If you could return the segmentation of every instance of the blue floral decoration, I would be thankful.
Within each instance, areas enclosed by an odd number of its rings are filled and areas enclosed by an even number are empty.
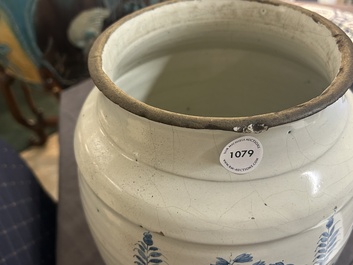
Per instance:
[[[326,227],[327,230],[320,235],[315,252],[313,263],[313,265],[326,265],[331,255],[337,244],[338,240],[337,239],[339,234],[340,228],[336,229],[336,224],[338,224],[334,222],[334,215],[327,220]],[[151,232],[144,232],[142,241],[138,241],[134,250],[136,254],[133,256],[135,259],[134,264],[141,265],[153,265],[166,263],[161,257],[163,256],[157,247],[154,246],[154,244]],[[284,261],[281,261],[273,263],[266,263],[265,261],[259,260],[254,262],[253,255],[248,253],[244,253],[239,255],[234,258],[227,260],[221,257],[217,257],[215,263],[211,263],[210,265],[237,265],[241,264],[252,265],[295,265],[291,263],[284,263]]]
[[[244,263],[252,262],[253,260],[253,259],[252,255],[244,253],[229,261],[226,260],[220,257],[217,257],[217,260],[215,264],[210,264],[213,265],[231,265],[235,264]],[[257,265],[259,265],[258,263]]]
[[[314,265],[325,265],[327,262],[337,243],[337,239],[339,232],[340,229],[336,229],[336,224],[338,223],[334,223],[334,216],[333,216],[328,219],[328,220],[326,224],[327,231],[321,234],[321,235],[318,241],[316,250],[315,251]]]
[[[266,265],[266,263],[265,262],[260,260],[253,263],[253,256],[250,254],[245,253],[240,255],[239,255],[233,259],[230,259],[230,261],[228,261],[220,257],[215,258],[217,259],[217,260],[215,264],[209,264],[212,265],[231,265],[247,263],[248,265],[252,264],[253,265]],[[282,262],[277,262],[275,263],[271,263],[268,265],[295,265],[293,264],[286,264]]]
[[[160,257],[163,255],[159,252],[159,248],[156,247],[152,244],[154,244],[152,236],[150,232],[145,232],[143,235],[143,240],[135,244],[136,246],[134,249],[135,253],[134,257],[135,259],[134,264],[141,265],[146,265],[150,264],[151,265],[162,264],[163,260]]]

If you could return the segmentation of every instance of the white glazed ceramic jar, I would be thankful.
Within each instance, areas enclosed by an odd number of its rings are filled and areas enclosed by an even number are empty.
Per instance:
[[[104,32],[92,49],[90,57],[90,72],[97,87],[92,91],[82,109],[75,134],[75,153],[79,169],[80,190],[87,219],[98,247],[107,264],[122,265],[134,264],[207,265],[249,264],[254,265],[275,265],[333,264],[351,232],[353,221],[353,139],[353,96],[347,90],[352,86],[353,72],[353,50],[351,42],[340,29],[321,17],[303,9],[280,2],[219,0],[171,1],[145,9],[123,19]]]

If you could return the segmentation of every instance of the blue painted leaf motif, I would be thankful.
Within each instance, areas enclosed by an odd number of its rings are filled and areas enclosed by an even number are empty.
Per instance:
[[[144,252],[140,250],[138,250],[138,252],[141,258],[144,258],[142,259],[147,260],[147,258]]]
[[[142,242],[140,243],[134,244],[138,246],[141,251],[145,251],[147,249],[145,245],[141,243],[144,243]]]
[[[162,260],[158,259],[152,259],[148,262],[154,264],[159,264],[163,262]]]
[[[149,257],[158,257],[162,256],[162,254],[157,252],[151,252],[149,255]]]
[[[153,246],[154,242],[153,241],[152,234],[149,232],[144,232],[142,241],[137,241],[139,242],[134,245],[136,246],[134,249],[135,255],[132,256],[135,258],[134,264],[141,265],[152,265],[161,264],[165,262],[159,257],[163,256],[159,251],[158,247]]]
[[[216,264],[210,264],[213,265],[229,265],[230,263],[226,260],[222,258],[219,257],[215,258],[217,259]]]
[[[327,237],[329,236],[329,233],[328,232],[324,232],[323,234],[322,232],[322,236]]]
[[[319,241],[324,242],[325,242],[329,239],[326,237],[321,237],[319,240]]]
[[[327,244],[323,243],[322,243],[318,245],[317,248],[318,249],[319,248],[323,248],[327,246]]]
[[[336,231],[331,234],[330,233],[330,238],[328,242],[328,245],[333,239],[333,238],[337,237],[337,235],[339,231],[340,230],[336,230]]]
[[[332,215],[328,220],[326,226],[328,230],[331,226],[332,226],[334,221],[334,217]]]
[[[249,263],[253,261],[253,256],[250,254],[244,253],[242,254],[237,256],[237,257],[230,261],[228,261],[220,257],[215,258],[217,259],[217,260],[215,264],[209,264],[212,265],[234,265],[242,263],[248,263],[248,265],[250,265]],[[266,265],[266,262],[261,260],[254,263],[251,264],[253,265]],[[278,262],[269,264],[270,265],[295,265],[293,264],[286,264],[282,262]]]
[[[156,247],[151,246],[149,249],[151,251],[155,251],[160,250]]]
[[[145,260],[143,260],[140,256],[136,255],[133,256],[139,260],[136,262],[139,262],[145,265],[147,264]]]
[[[334,222],[334,215],[329,218],[328,219],[326,225],[327,231],[323,232],[320,236],[317,247],[316,246],[315,254],[313,262],[314,265],[324,265],[329,258],[335,247],[337,243],[337,239],[340,229],[336,229],[336,224]]]
[[[332,248],[336,245],[337,241],[336,243],[337,237],[335,237],[327,246],[327,252],[331,251],[331,249],[334,249]]]
[[[253,257],[249,254],[243,253],[245,254],[242,254],[236,257],[233,261],[239,263],[243,263],[253,261]]]
[[[320,254],[322,255],[318,255],[317,254],[316,259],[322,259],[326,257],[326,255],[324,254]]]
[[[148,232],[146,232],[142,235],[144,235],[143,240],[146,245],[149,246],[153,245],[152,235]]]
[[[320,235],[315,252],[315,256],[313,261],[313,265],[325,265],[330,255],[334,249],[337,243],[337,239],[340,229],[336,229],[336,224],[334,224],[334,216],[331,216],[327,221],[326,226],[327,230]],[[157,247],[153,246],[153,241],[151,232],[145,232],[143,235],[143,241],[139,241],[135,245],[134,251],[138,253],[133,256],[138,260],[134,260],[134,264],[141,265],[153,265],[160,264],[164,262],[162,259],[159,259],[162,255]],[[228,261],[220,257],[216,257],[216,263],[211,265],[233,265],[241,263],[248,263],[253,261],[253,256],[250,254],[244,253],[237,256],[232,260]],[[283,262],[277,262],[275,263],[271,263],[268,265],[295,265],[293,264],[286,264]],[[260,260],[251,265],[266,265],[265,262]]]

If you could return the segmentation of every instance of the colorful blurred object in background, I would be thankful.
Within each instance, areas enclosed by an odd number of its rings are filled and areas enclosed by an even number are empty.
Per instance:
[[[35,132],[36,138],[32,143],[40,145],[46,142],[49,127],[56,127],[57,121],[56,117],[47,117],[50,112],[56,113],[58,102],[51,99],[51,97],[59,97],[60,91],[88,77],[87,58],[90,47],[99,34],[108,26],[125,15],[144,7],[161,2],[161,0],[0,0],[0,88],[3,94],[7,108],[0,108],[2,114],[8,109],[17,122]],[[37,101],[32,96],[35,90],[47,91],[39,95],[44,105],[37,107]],[[0,123],[5,128],[9,127],[3,124],[9,121],[0,118]],[[17,90],[21,91],[20,97]]]

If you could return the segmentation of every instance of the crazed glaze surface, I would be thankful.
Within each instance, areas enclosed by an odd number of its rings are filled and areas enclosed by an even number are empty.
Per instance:
[[[150,8],[148,12],[136,13],[136,16],[127,17],[108,29],[95,44],[89,60],[91,73],[95,73],[96,80],[99,84],[99,89],[110,99],[124,108],[140,116],[168,124],[191,128],[233,130],[235,126],[241,131],[245,131],[248,126],[252,125],[260,131],[266,128],[294,121],[320,111],[325,106],[332,103],[344,94],[346,88],[352,84],[350,78],[353,74],[351,58],[353,53],[352,45],[346,45],[350,40],[342,31],[329,23],[323,18],[297,7],[289,8],[283,3],[279,6],[274,2],[265,1],[262,5],[255,1],[223,1],[208,1],[207,5],[202,6],[201,1],[171,1],[163,5]],[[141,101],[134,99],[135,94],[124,87],[113,85],[115,81],[144,62],[149,62],[157,56],[161,56],[165,53],[177,50],[180,42],[185,46],[195,44],[194,37],[206,46],[205,35],[217,40],[217,32],[223,41],[222,45],[227,45],[227,41],[233,45],[248,46],[255,45],[257,41],[261,42],[260,49],[265,49],[266,54],[272,48],[284,58],[288,57],[312,69],[329,80],[330,86],[320,97],[315,97],[301,105],[296,102],[285,110],[250,116],[245,119],[240,116],[224,118],[193,116],[168,111],[145,104]],[[164,31],[164,37],[157,42],[149,37]],[[200,36],[195,33],[200,32],[200,24],[204,26]],[[344,68],[340,69],[340,58],[344,63]],[[258,86],[256,91],[251,94],[262,93]],[[250,75],[246,81],[258,78]],[[209,16],[216,23],[210,25]],[[271,68],[271,65],[264,65],[262,69]],[[147,40],[143,48],[139,43]],[[145,95],[150,88],[144,87]],[[345,54],[341,59],[338,52]],[[256,100],[253,105],[262,103]],[[164,12],[158,12],[162,6]],[[215,92],[214,97],[221,95]],[[289,99],[296,97],[290,94]],[[197,68],[189,71],[194,73]],[[167,50],[163,50],[158,43]],[[216,65],[223,65],[222,61]],[[156,44],[157,51],[153,50]],[[226,101],[227,95],[223,95]],[[229,74],[228,79],[233,75]]]
[[[127,103],[117,102],[114,93],[123,94],[110,80],[110,91],[102,79],[97,80],[97,71],[93,77],[100,91],[96,87],[89,96],[82,110],[77,126],[75,137],[75,153],[78,164],[81,195],[85,211],[92,233],[107,264],[165,264],[226,265],[230,264],[275,265],[333,264],[349,235],[353,221],[352,203],[353,180],[353,143],[350,136],[353,132],[353,97],[351,92],[347,92],[331,104],[321,98],[328,94],[341,93],[353,80],[342,80],[342,68],[353,71],[340,54],[333,41],[327,47],[321,42],[322,51],[313,56],[322,72],[332,84],[315,101],[326,105],[314,114],[309,111],[303,118],[269,127],[264,130],[240,129],[250,118],[226,119],[227,126],[220,130],[219,125],[212,127],[212,122],[225,120],[205,117],[210,126],[201,130],[191,116],[178,116],[177,112],[170,115],[193,120],[186,126],[149,119],[125,108]],[[239,175],[231,173],[218,162],[223,148],[232,141],[246,135],[251,135],[259,141],[263,148],[263,157],[257,168],[246,174]],[[126,72],[134,69],[136,62],[129,65],[128,57],[116,59],[115,49],[125,40],[120,40],[116,46],[105,47],[105,56],[112,50],[106,61],[103,60],[104,68],[112,80],[118,79],[119,71]],[[331,38],[324,29],[319,35],[305,41],[314,41],[323,36]],[[216,2],[207,1],[187,1],[181,5],[208,3]],[[140,108],[141,104],[133,99],[133,107]],[[163,22],[155,20],[156,28]],[[325,55],[330,54],[331,60],[325,60]],[[122,66],[116,64],[121,59]],[[150,111],[150,106],[143,111]]]
[[[169,258],[169,264],[182,264],[185,257],[193,264],[210,264],[217,256],[226,258],[233,253],[251,253],[257,258],[273,262],[283,259],[294,264],[311,264],[319,236],[324,233],[327,220],[333,215],[340,231],[338,243],[331,257],[342,247],[350,232],[352,220],[351,201],[353,170],[353,146],[349,136],[352,132],[353,121],[351,113],[352,99],[351,93],[321,113],[304,120],[270,129],[256,136],[264,147],[264,159],[256,170],[246,175],[234,175],[217,163],[221,149],[229,142],[243,134],[208,130],[200,131],[161,124],[138,117],[114,105],[96,89],[90,95],[81,114],[75,145],[77,161],[80,166],[80,179],[81,191],[87,217],[101,250],[110,254],[105,259],[110,264],[132,264],[131,250],[145,231],[151,231],[156,242],[163,247],[163,255]],[[119,263],[116,257],[108,257],[114,253],[119,245]],[[335,128],[323,120],[338,120]],[[296,255],[292,256],[292,249],[296,249]],[[115,127],[115,134],[108,130]],[[183,257],[178,257],[177,253],[183,253]],[[327,137],[314,137],[321,134]]]

